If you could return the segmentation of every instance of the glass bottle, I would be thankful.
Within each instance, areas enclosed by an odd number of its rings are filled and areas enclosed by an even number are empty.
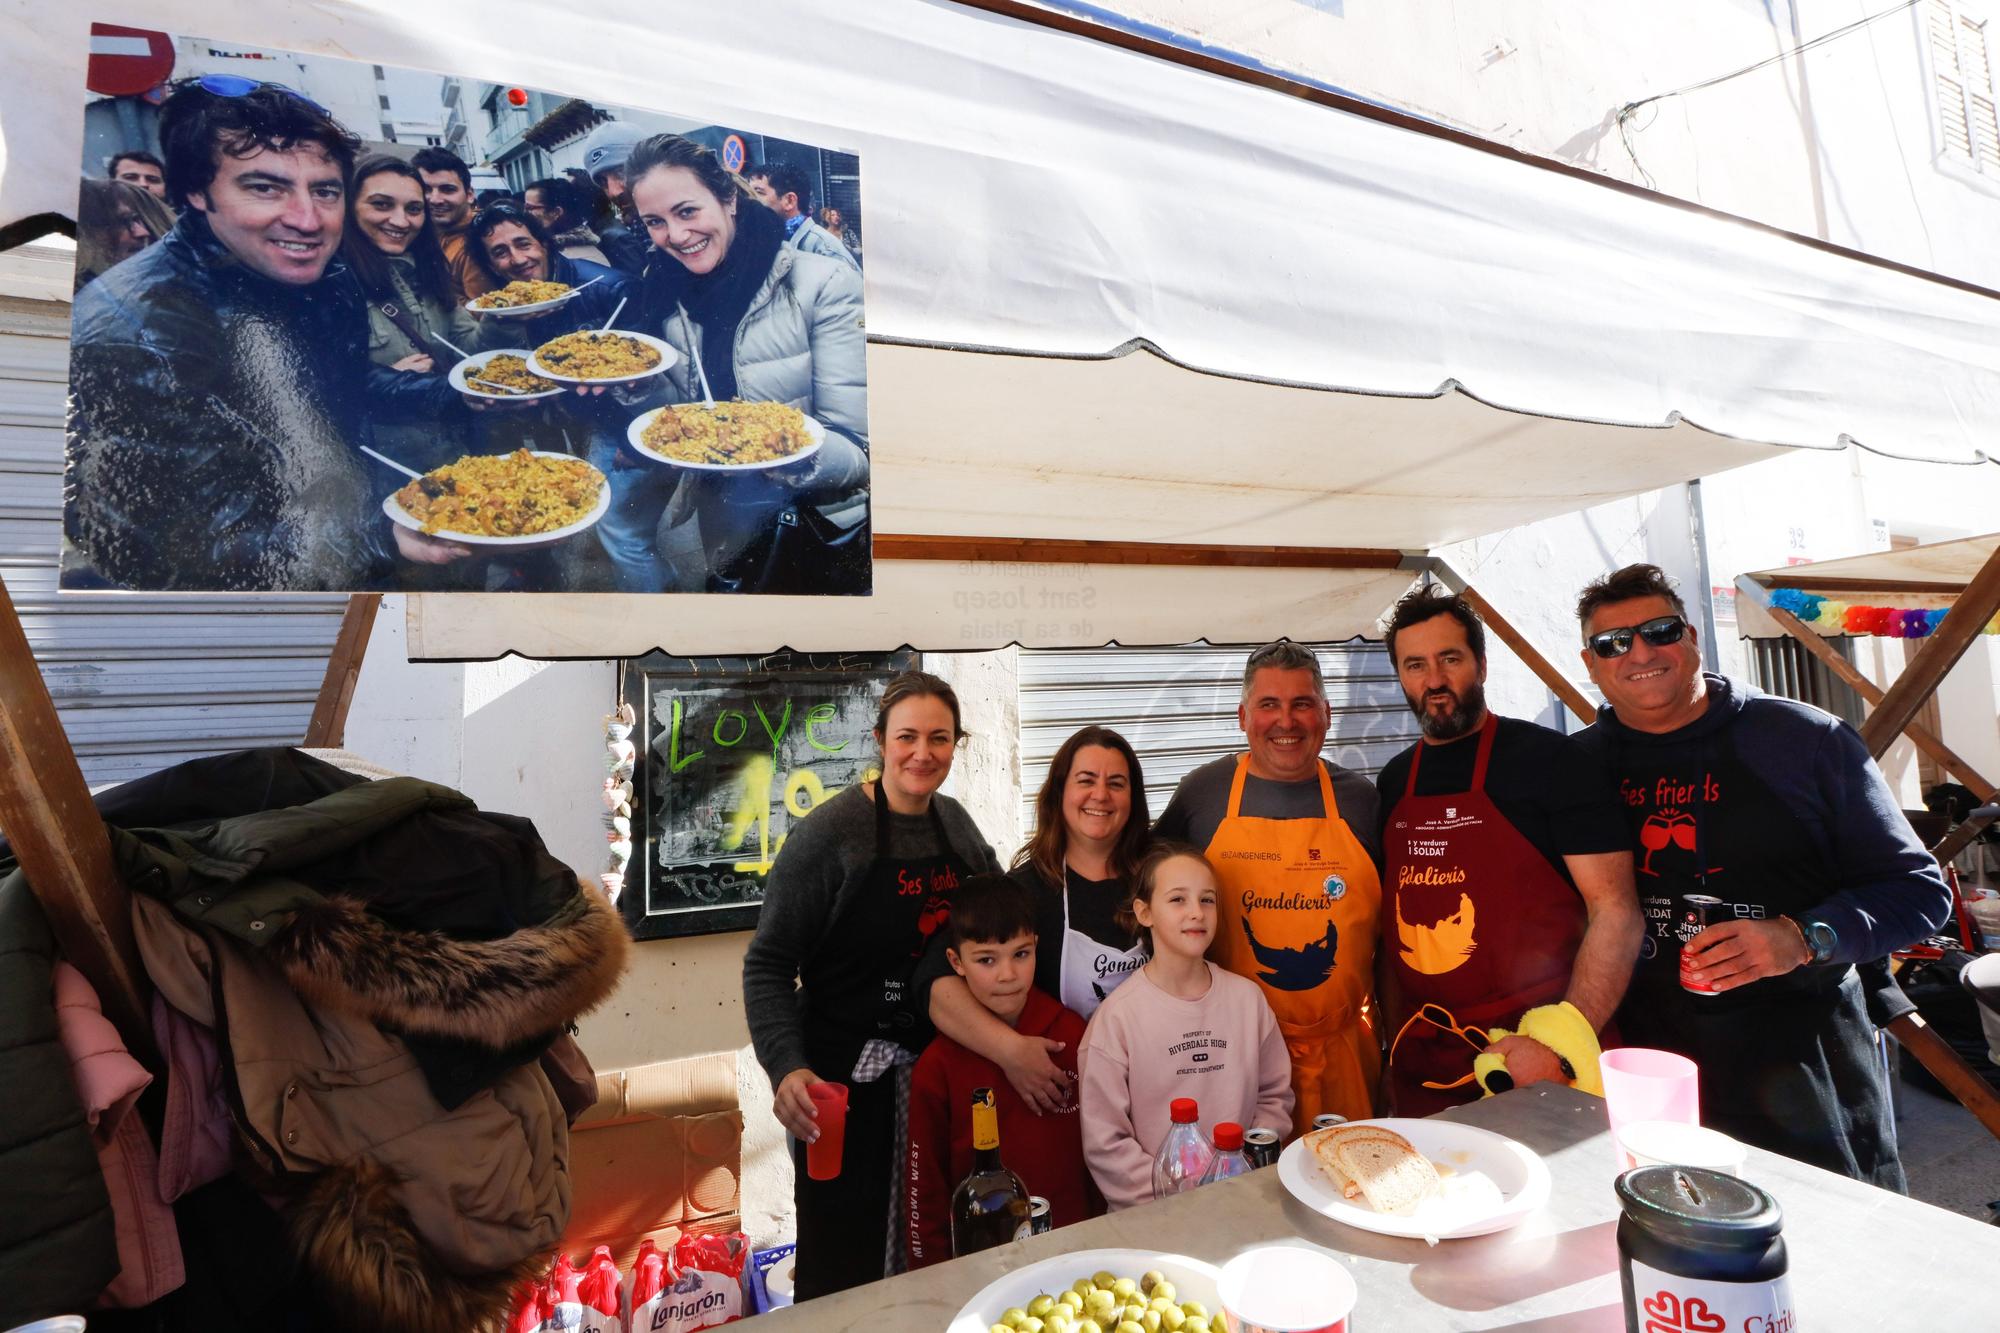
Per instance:
[[[972,1172],[955,1187],[950,1210],[950,1225],[954,1258],[1028,1237],[1031,1230],[1031,1203],[1025,1184],[1001,1161],[994,1094],[991,1088],[976,1088],[972,1094],[973,1145],[975,1156]]]

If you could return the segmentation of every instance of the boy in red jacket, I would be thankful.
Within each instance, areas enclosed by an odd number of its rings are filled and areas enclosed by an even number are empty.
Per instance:
[[[1029,1109],[996,1064],[939,1034],[914,1066],[909,1097],[906,1175],[909,1267],[914,1269],[952,1259],[949,1211],[953,1190],[973,1169],[971,1094],[977,1087],[994,1089],[1003,1159],[1032,1193],[1049,1200],[1052,1225],[1060,1227],[1103,1213],[1103,1204],[1086,1166],[1074,1093],[1076,1057],[1086,1026],[1082,1018],[1033,986],[1036,953],[1035,904],[1028,890],[1006,876],[989,874],[970,877],[953,898],[947,959],[980,1004],[1018,1031],[1062,1042],[1051,1058],[1069,1075],[1072,1092],[1061,1111],[1042,1117]]]

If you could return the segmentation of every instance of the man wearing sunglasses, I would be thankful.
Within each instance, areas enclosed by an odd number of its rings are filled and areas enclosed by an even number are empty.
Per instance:
[[[442,377],[401,376],[369,365],[365,307],[338,254],[357,138],[297,91],[224,74],[178,83],[163,105],[159,125],[170,200],[180,216],[166,237],[89,285],[74,305],[65,524],[64,586],[119,585],[140,590],[356,590],[385,584],[399,555],[414,559],[431,541],[391,526],[380,510],[385,483],[358,453],[376,419],[429,419],[462,409]]]
[[[1631,850],[1614,785],[1599,761],[1560,733],[1524,720],[1497,717],[1485,707],[1485,627],[1469,603],[1434,586],[1403,597],[1391,613],[1384,635],[1403,691],[1422,728],[1422,739],[1390,761],[1379,777],[1384,863],[1381,959],[1383,1008],[1394,1039],[1389,1081],[1398,1115],[1425,1116],[1480,1096],[1472,1066],[1483,1045],[1453,1029],[1502,1027],[1516,1031],[1490,1048],[1504,1059],[1512,1084],[1576,1081],[1556,1050],[1518,1032],[1523,1014],[1540,1006],[1571,1005],[1582,1018],[1571,1025],[1602,1032],[1625,993],[1644,928],[1633,889]]]
[[[1906,1188],[1873,1032],[1856,967],[1932,935],[1949,917],[1950,898],[1937,864],[1916,837],[1857,733],[1826,713],[1703,672],[1696,636],[1681,600],[1658,567],[1638,563],[1589,584],[1578,599],[1585,665],[1608,705],[1578,742],[1602,757],[1617,780],[1638,865],[1638,894],[1648,922],[1639,963],[1617,1023],[1627,1043],[1682,1052],[1699,1063],[1702,1121],[1746,1142],[1892,1189]],[[1683,928],[1689,896],[1718,898],[1705,930]]]

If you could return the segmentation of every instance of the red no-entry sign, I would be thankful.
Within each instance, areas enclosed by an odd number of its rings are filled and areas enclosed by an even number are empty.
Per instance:
[[[171,39],[166,33],[107,24],[92,24],[86,82],[90,91],[106,96],[137,95],[161,83],[171,74],[174,64],[174,53]]]

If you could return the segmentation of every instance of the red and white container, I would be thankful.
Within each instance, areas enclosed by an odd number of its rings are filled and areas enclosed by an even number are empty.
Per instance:
[[[1358,1290],[1345,1264],[1334,1254],[1301,1243],[1260,1247],[1243,1252],[1223,1267],[1217,1291],[1228,1333],[1348,1333]]]

